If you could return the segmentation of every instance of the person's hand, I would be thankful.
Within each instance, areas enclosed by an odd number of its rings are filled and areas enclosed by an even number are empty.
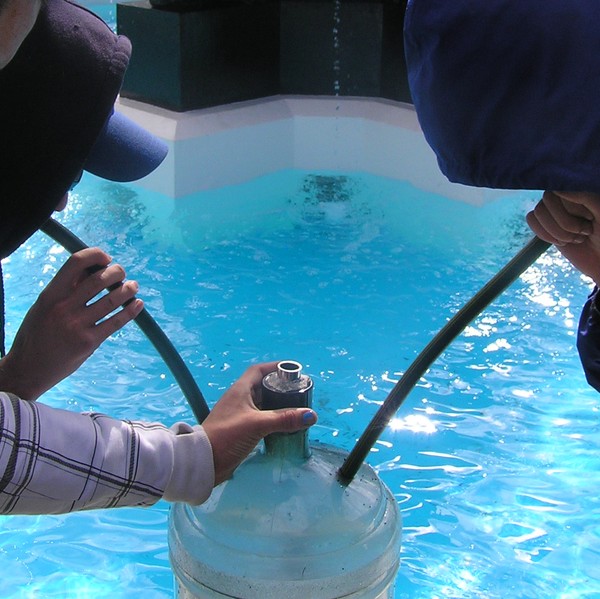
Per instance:
[[[138,315],[143,308],[143,301],[134,298],[138,288],[136,281],[125,281],[125,272],[119,264],[110,264],[111,258],[99,248],[88,248],[72,255],[42,292],[23,320],[10,350],[0,362],[0,389],[14,393],[23,399],[34,400],[57,383],[71,374],[95,351],[104,340]],[[120,306],[133,298],[125,308]]]
[[[542,239],[555,245],[564,256],[580,271],[593,279],[596,284],[600,284],[600,195],[586,192],[554,192],[546,191],[540,201],[533,210],[526,215],[527,223],[535,234]]]
[[[306,429],[317,421],[317,415],[309,408],[291,408],[261,411],[256,405],[263,377],[276,369],[277,361],[253,366],[248,369],[218,401],[202,424],[212,446],[215,471],[215,486],[230,477],[235,469],[249,454],[264,436],[276,432],[293,432]]]

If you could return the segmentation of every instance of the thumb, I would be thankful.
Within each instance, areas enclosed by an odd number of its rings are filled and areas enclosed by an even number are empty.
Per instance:
[[[315,412],[308,408],[287,408],[278,410],[269,410],[260,412],[263,422],[263,434],[266,435],[277,432],[286,432],[290,433],[306,429],[317,422],[317,416]]]

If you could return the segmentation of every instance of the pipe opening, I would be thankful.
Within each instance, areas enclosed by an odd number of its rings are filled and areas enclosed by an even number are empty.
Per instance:
[[[277,368],[277,374],[279,379],[288,381],[292,381],[300,379],[300,374],[302,370],[302,365],[298,362],[289,360],[278,363]]]

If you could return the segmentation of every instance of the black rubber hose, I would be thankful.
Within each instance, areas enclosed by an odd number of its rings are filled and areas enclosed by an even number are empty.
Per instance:
[[[344,484],[350,483],[373,446],[409,393],[422,376],[443,351],[465,328],[479,314],[499,295],[508,287],[549,248],[550,244],[535,237],[512,259],[474,296],[453,316],[417,357],[391,391],[338,471],[339,480]]]
[[[181,357],[169,339],[145,308],[143,308],[139,315],[134,319],[136,323],[156,349],[170,370],[181,389],[191,408],[198,423],[202,423],[209,413],[209,408],[199,388]],[[72,254],[88,247],[88,246],[62,224],[51,218],[40,228],[44,233],[60,244]]]

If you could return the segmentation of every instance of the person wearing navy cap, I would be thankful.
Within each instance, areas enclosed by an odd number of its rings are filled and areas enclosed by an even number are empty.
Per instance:
[[[124,270],[97,247],[73,254],[48,285],[25,317],[9,352],[0,359],[0,514],[60,513],[86,509],[152,504],[161,499],[199,504],[208,498],[214,486],[226,479],[263,437],[273,432],[291,432],[309,427],[317,418],[310,409],[259,411],[252,401],[264,375],[276,368],[274,363],[253,366],[224,394],[201,426],[178,423],[169,428],[159,423],[121,421],[101,414],[82,414],[51,408],[35,400],[78,367],[112,333],[134,318],[143,307],[143,301],[134,298],[138,283],[126,280]],[[69,0],[0,0],[0,259],[9,256],[67,202],[69,190],[83,170],[117,181],[133,181],[153,171],[166,156],[165,144],[113,109],[132,50],[128,39],[114,34],[100,18]],[[130,299],[134,300],[108,319],[113,307]],[[94,300],[100,291],[116,283],[115,288]],[[89,266],[103,267],[90,275]]]
[[[579,0],[575,2],[548,2],[544,0],[409,0],[404,21],[404,35],[409,84],[417,115],[425,137],[435,153],[440,169],[450,181],[472,186],[506,189],[543,190],[543,198],[525,218],[535,234],[556,246],[573,265],[596,282],[596,287],[584,306],[579,323],[577,346],[588,382],[600,392],[600,312],[597,305],[600,280],[600,114],[597,98],[600,85],[600,3],[595,0]]]

